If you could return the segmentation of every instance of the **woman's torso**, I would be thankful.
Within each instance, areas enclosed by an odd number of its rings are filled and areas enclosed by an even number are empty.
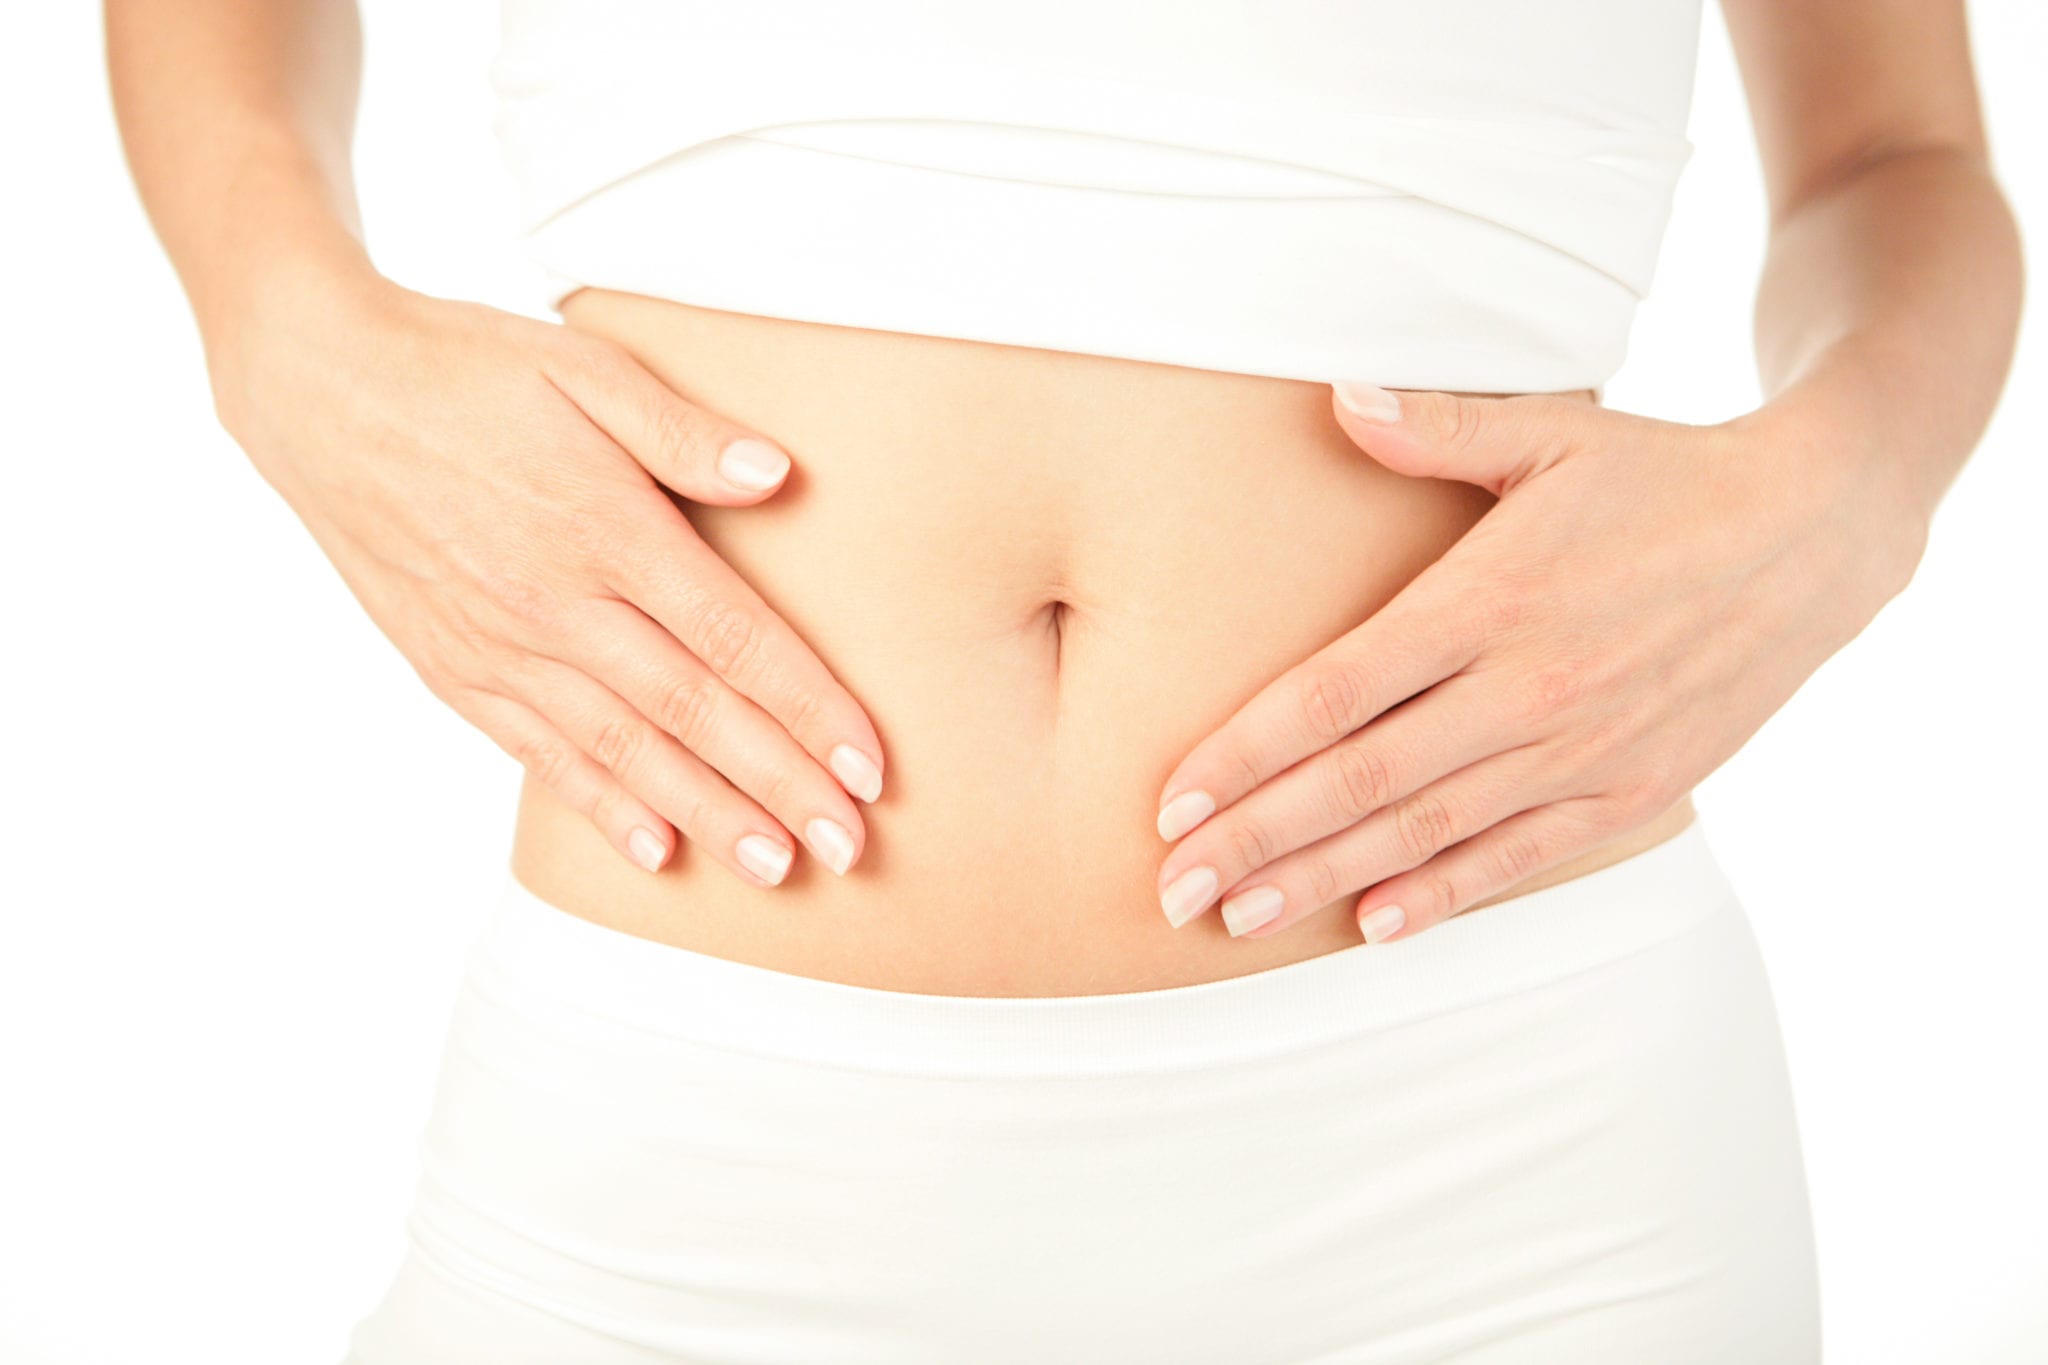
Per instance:
[[[1177,931],[1162,916],[1155,881],[1167,849],[1154,826],[1161,784],[1184,755],[1261,687],[1367,618],[1486,512],[1492,496],[1468,485],[1394,475],[1350,444],[1332,418],[1327,385],[1098,356],[768,318],[589,288],[561,305],[567,325],[618,340],[686,398],[777,439],[796,463],[779,493],[751,509],[683,505],[696,530],[799,632],[869,712],[886,750],[886,790],[868,807],[865,855],[843,879],[802,852],[780,888],[754,888],[685,842],[659,875],[628,867],[588,822],[529,776],[520,803],[511,870],[530,890],[565,910],[621,931],[764,967],[876,988],[960,995],[1064,995],[1154,989],[1238,975],[1358,944],[1348,896],[1266,940],[1232,940],[1213,911]],[[1676,833],[1693,815],[1687,798],[1647,825],[1485,898],[1480,906],[1603,867]]]

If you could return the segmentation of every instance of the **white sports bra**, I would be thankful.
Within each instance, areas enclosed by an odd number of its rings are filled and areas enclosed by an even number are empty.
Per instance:
[[[1687,142],[1701,0],[1038,0],[1029,6],[922,0],[502,0],[496,128],[517,185],[525,241],[556,302],[586,284],[738,312],[1082,352],[1283,378],[1491,392],[1600,388],[1622,362],[1637,301],[1648,293]]]

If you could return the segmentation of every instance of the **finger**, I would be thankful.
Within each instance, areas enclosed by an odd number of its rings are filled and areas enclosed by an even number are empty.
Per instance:
[[[1437,587],[1442,560],[1411,581],[1366,622],[1268,684],[1187,754],[1164,785],[1158,819],[1160,837],[1174,840],[1304,758],[1323,751],[1393,707],[1458,672],[1478,655],[1480,633],[1467,624],[1474,615]]]
[[[625,859],[650,872],[659,871],[671,854],[674,833],[669,823],[528,706],[516,699],[476,688],[464,688],[451,697],[449,703],[567,805],[587,817]]]
[[[863,822],[849,794],[774,718],[735,690],[631,603],[601,598],[575,627],[573,658],[535,660],[548,668],[578,668],[613,689],[639,712],[763,806],[788,829],[803,832],[805,843],[842,875],[865,840]]]
[[[880,742],[866,713],[796,632],[699,535],[674,505],[656,496],[646,522],[636,530],[637,546],[605,575],[606,586],[654,620],[739,693],[757,703],[853,795],[871,803],[879,797],[884,769]]]
[[[719,505],[745,505],[763,500],[780,487],[792,467],[788,456],[776,442],[685,400],[616,342],[580,336],[567,353],[573,360],[552,359],[546,371],[551,383],[659,482],[692,500]]]
[[[1225,892],[1220,914],[1233,936],[1270,936],[1327,907],[1345,895],[1427,862],[1442,850],[1536,804],[1559,796],[1545,783],[1547,746],[1529,745],[1459,770],[1385,807],[1350,828],[1278,860]]]
[[[1590,849],[1610,833],[1601,798],[1578,797],[1537,807],[1505,819],[1478,835],[1447,848],[1426,863],[1373,886],[1359,900],[1354,913],[1366,941],[1376,943],[1415,935],[1542,871]]]
[[[1605,410],[1556,394],[1477,397],[1430,391],[1393,392],[1364,382],[1333,384],[1334,413],[1341,428],[1362,450],[1390,469],[1408,476],[1454,479],[1486,488],[1498,497],[1557,460],[1585,434],[1590,414]]]
[[[1488,701],[1494,692],[1471,674],[1459,674],[1387,713],[1335,745],[1285,771],[1202,824],[1163,860],[1157,884],[1168,921],[1178,928],[1204,911],[1221,891],[1289,853],[1355,824],[1375,811],[1449,773],[1515,746],[1521,737],[1512,724],[1512,712]]]
[[[779,885],[795,856],[792,837],[770,814],[609,689],[573,669],[563,667],[551,681],[545,705],[535,704],[570,740],[673,823],[679,832],[751,885]]]

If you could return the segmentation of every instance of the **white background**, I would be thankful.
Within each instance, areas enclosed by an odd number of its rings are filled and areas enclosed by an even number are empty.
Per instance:
[[[107,105],[94,6],[75,3],[11,6],[0,123],[7,131],[6,485],[0,534],[7,602],[0,957],[0,1358],[10,1362],[332,1362],[395,1266],[437,1049],[463,949],[504,873],[518,772],[508,758],[430,696],[214,420],[193,328],[125,177]],[[1918,579],[1698,793],[1704,822],[1755,920],[1782,1012],[1817,1210],[1831,1361],[2014,1362],[2048,1360],[2048,1171],[2041,1040],[2048,1031],[2041,644],[2048,404],[2038,306],[1997,423],[1942,508]],[[484,82],[494,18],[487,0],[429,6],[373,0],[359,167],[373,250],[409,286],[527,308],[536,284],[517,256]],[[1718,420],[1756,403],[1747,318],[1764,223],[1754,151],[1719,11],[1708,9],[1688,171],[1657,279],[1609,404],[1687,422]],[[2048,101],[2039,72],[2048,26],[2035,0],[1987,0],[1972,7],[1995,151],[2023,224],[2048,217]]]

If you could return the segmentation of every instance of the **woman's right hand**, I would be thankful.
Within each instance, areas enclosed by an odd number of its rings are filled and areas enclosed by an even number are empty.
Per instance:
[[[324,284],[289,307],[274,298],[226,343],[208,344],[217,413],[266,481],[288,501],[378,626],[433,691],[596,825],[624,856],[653,872],[666,863],[679,832],[754,885],[779,884],[794,855],[791,833],[842,874],[864,846],[864,825],[850,792],[872,802],[880,792],[881,746],[869,717],[794,631],[702,540],[663,487],[694,501],[739,506],[769,498],[788,472],[788,456],[763,438],[684,401],[616,344],[488,307],[427,297],[379,279]]]

